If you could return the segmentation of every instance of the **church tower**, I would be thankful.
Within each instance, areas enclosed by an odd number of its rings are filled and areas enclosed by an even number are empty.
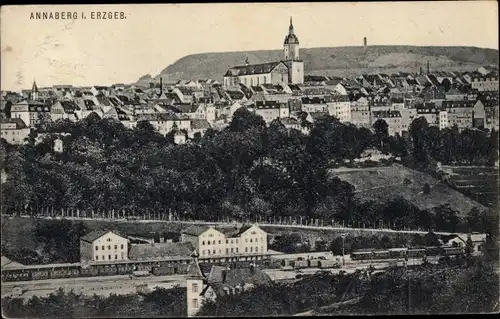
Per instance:
[[[38,88],[36,84],[35,80],[34,80],[31,93],[31,99],[35,101],[38,99]]]
[[[297,37],[294,32],[294,27],[292,21],[292,17],[290,17],[289,34],[285,37],[284,44],[284,61],[288,68],[289,77],[288,82],[290,84],[300,84],[304,83],[304,71],[303,62],[299,58],[299,41]]]
[[[284,41],[284,59],[285,61],[292,60],[299,60],[299,41],[297,37],[294,33],[294,29],[292,21],[292,17],[290,17],[290,21],[289,32]]]

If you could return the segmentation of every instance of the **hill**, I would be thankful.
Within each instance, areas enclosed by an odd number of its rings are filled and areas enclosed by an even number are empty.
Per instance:
[[[474,70],[482,66],[498,65],[498,50],[473,47],[393,46],[370,46],[366,51],[360,46],[352,46],[348,47],[331,47],[300,49],[300,56],[304,61],[305,73],[313,75],[342,76],[353,76],[365,73],[377,72],[392,73],[397,71],[418,72],[420,67],[426,68],[426,60],[430,62],[431,69],[454,71],[459,70]],[[153,80],[159,80],[159,77],[163,77],[164,81],[173,81],[181,79],[196,79],[209,78],[221,80],[228,67],[242,65],[248,56],[250,64],[278,61],[282,58],[282,50],[267,50],[265,51],[254,51],[205,53],[189,55],[182,58],[162,70],[159,75],[153,78],[149,75],[142,76],[137,83],[144,85]]]
[[[356,169],[349,169],[343,168],[331,170],[331,173],[342,180],[352,184],[355,188],[355,197],[365,201],[372,200],[384,202],[400,197],[404,198],[421,209],[430,209],[437,206],[449,204],[451,208],[463,214],[468,213],[474,206],[482,210],[486,210],[486,207],[448,186],[439,180],[425,173],[410,169],[398,164],[393,164],[393,166]],[[428,194],[424,194],[423,189],[425,184],[429,184],[431,189]]]

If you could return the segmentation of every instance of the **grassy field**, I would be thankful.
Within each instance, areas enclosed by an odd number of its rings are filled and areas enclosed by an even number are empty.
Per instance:
[[[445,204],[449,204],[451,208],[461,212],[466,213],[475,206],[481,209],[487,209],[483,205],[465,196],[461,193],[453,189],[437,179],[427,174],[414,170],[408,168],[398,164],[393,164],[392,166],[357,169],[351,169],[343,168],[330,170],[332,174],[349,183],[355,186],[356,197],[364,201],[372,200],[381,201],[387,201],[398,197],[402,197],[414,204],[421,209],[428,209]],[[430,194],[423,194],[423,188],[426,183],[430,185],[431,189]]]

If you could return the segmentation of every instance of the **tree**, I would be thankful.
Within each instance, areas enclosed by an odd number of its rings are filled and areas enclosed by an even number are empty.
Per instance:
[[[262,117],[251,112],[245,107],[242,107],[234,112],[232,120],[230,124],[229,129],[234,132],[242,132],[246,130],[251,129],[257,128],[258,129],[263,130],[266,126],[265,122]]]
[[[380,146],[380,149],[384,149],[384,145],[386,140],[387,140],[389,135],[388,132],[388,127],[389,127],[386,121],[382,119],[378,119],[374,122],[373,127],[375,132],[376,144]]]
[[[425,167],[429,164],[430,160],[430,147],[429,126],[427,120],[423,116],[416,119],[411,123],[409,131],[413,142],[413,156],[415,161],[419,164]]]
[[[425,194],[429,194],[431,192],[431,188],[429,184],[427,183],[425,183],[423,189],[423,193]]]

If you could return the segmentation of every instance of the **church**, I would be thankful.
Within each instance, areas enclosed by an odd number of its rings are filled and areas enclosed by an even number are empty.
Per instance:
[[[247,86],[256,86],[264,84],[281,85],[296,84],[300,84],[304,83],[304,66],[303,62],[299,57],[299,42],[298,38],[295,34],[291,17],[290,19],[289,32],[284,41],[283,60],[281,61],[259,64],[248,64],[248,59],[244,66],[235,66],[228,69],[224,76],[224,87],[227,88],[237,86],[241,83]]]

